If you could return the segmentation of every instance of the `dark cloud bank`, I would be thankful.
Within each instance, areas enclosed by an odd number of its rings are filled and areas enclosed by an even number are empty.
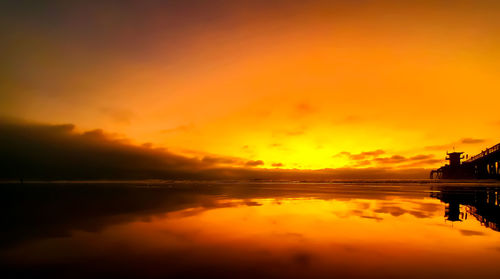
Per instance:
[[[427,178],[427,170],[420,168],[401,170],[394,170],[390,168],[370,168],[360,169],[350,168],[310,170],[264,169],[255,167],[263,164],[262,160],[248,161],[240,167],[222,167],[218,163],[225,158],[207,160],[202,158],[190,158],[174,154],[165,149],[153,148],[149,145],[137,146],[131,144],[124,140],[114,138],[107,135],[102,130],[96,130],[80,133],[74,132],[74,125],[69,124],[59,125],[38,124],[7,119],[0,119],[0,151],[1,155],[0,170],[0,179],[6,180],[23,178],[27,180],[56,180],[127,179],[188,179],[199,180],[222,179],[288,179],[311,180],[379,178]]]

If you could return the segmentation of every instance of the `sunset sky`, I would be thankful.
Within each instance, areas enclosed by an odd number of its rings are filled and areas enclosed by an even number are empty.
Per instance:
[[[218,167],[301,169],[356,168],[430,169],[442,166],[445,153],[455,148],[473,155],[500,141],[500,3],[495,1],[220,1],[1,1],[0,14],[2,41],[0,87],[0,113],[4,122],[43,127],[66,124],[66,132],[79,136],[90,130],[101,129],[100,136],[109,141],[144,149],[162,150],[179,157]]]

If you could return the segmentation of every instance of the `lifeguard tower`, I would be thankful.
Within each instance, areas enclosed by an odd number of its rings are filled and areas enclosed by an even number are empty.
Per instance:
[[[465,158],[462,156],[463,152],[454,152],[448,153],[447,151],[447,155],[446,160],[448,160],[451,168],[459,168],[461,163],[461,160]]]

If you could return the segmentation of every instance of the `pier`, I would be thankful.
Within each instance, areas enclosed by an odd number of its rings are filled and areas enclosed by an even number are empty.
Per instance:
[[[447,159],[450,163],[430,172],[430,178],[445,179],[500,179],[500,144],[496,145],[486,149],[478,154],[466,159],[465,161],[461,162],[464,159],[463,152],[455,152],[447,153]]]

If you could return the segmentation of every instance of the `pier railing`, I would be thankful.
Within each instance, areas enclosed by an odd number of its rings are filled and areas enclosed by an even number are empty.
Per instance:
[[[479,159],[484,157],[492,153],[500,150],[500,143],[490,148],[488,148],[480,153],[476,155],[472,156],[467,160],[464,162],[472,162]]]

